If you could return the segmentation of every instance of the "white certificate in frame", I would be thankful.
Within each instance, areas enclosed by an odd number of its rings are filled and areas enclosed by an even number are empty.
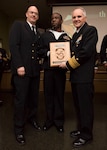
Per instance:
[[[50,45],[50,66],[52,67],[59,66],[60,63],[65,62],[70,58],[70,42],[51,42]]]

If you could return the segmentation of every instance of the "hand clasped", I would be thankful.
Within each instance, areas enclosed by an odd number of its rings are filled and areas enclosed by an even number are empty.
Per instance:
[[[65,69],[66,67],[66,62],[62,62],[59,66],[61,68]]]

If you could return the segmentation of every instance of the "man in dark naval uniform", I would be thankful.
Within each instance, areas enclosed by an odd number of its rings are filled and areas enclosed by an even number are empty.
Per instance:
[[[106,34],[103,38],[101,45],[100,54],[101,62],[107,70],[107,36]]]
[[[35,6],[31,6],[27,9],[26,14],[26,18],[27,18],[25,22],[16,21],[13,25],[10,32],[10,47],[12,63],[12,69],[13,77],[15,88],[16,93],[14,102],[15,106],[14,121],[14,127],[16,138],[17,141],[21,144],[25,144],[24,131],[25,120],[26,110],[28,115],[27,118],[30,123],[38,130],[40,130],[40,127],[36,121],[37,121],[37,115],[36,117],[37,112],[38,98],[39,89],[40,73],[40,67],[38,55],[38,51],[40,35],[37,29],[36,24],[37,21],[39,17],[39,13],[37,7]]]
[[[71,137],[77,137],[77,139],[73,142],[73,146],[76,147],[80,147],[91,141],[93,138],[92,130],[93,128],[93,100],[94,88],[93,84],[94,74],[94,69],[96,57],[96,46],[98,39],[97,31],[95,27],[93,26],[88,25],[86,21],[86,11],[82,8],[80,7],[73,10],[72,15],[72,19],[73,23],[76,28],[76,34],[75,32],[72,38],[71,48],[71,52],[72,56],[71,57],[66,63],[63,63],[59,66],[63,68],[69,68],[67,69],[71,71],[71,76],[70,81],[71,79],[72,92],[77,114],[78,122],[77,130],[70,133]]]
[[[65,88],[66,74],[66,70],[63,69],[58,67],[58,66],[51,67],[50,64],[50,43],[53,42],[63,42],[70,41],[70,39],[68,35],[61,29],[62,21],[63,23],[62,16],[58,13],[53,13],[51,19],[51,29],[49,30],[44,34],[43,34],[41,42],[42,47],[41,52],[43,54],[44,58],[43,69],[44,67],[44,89],[46,108],[46,115],[47,115],[45,123],[43,127],[44,132],[45,131],[47,130],[54,125],[55,125],[56,128],[61,134],[64,130],[63,126],[64,124],[64,94]],[[61,58],[62,56],[63,55],[61,51]],[[60,52],[59,50],[58,54]]]

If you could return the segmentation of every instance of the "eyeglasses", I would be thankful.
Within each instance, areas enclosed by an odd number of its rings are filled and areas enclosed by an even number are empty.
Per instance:
[[[34,15],[39,16],[38,12],[28,11],[30,14],[36,14]]]

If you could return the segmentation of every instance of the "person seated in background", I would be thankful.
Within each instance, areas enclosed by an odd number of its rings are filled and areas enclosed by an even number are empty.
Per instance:
[[[5,62],[7,62],[8,58],[7,60],[6,50],[2,48],[0,48],[0,85],[1,83],[2,77],[5,66]],[[3,99],[2,101],[0,96],[0,107],[3,103]]]
[[[103,38],[101,45],[100,54],[101,63],[103,64],[106,69],[107,69],[107,54],[106,56],[107,50],[106,52],[107,48],[107,36],[106,34]]]

